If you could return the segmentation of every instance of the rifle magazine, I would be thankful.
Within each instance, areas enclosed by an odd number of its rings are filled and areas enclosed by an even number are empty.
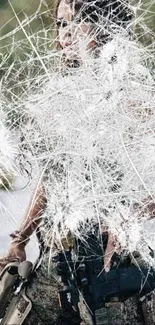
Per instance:
[[[25,322],[24,321],[30,312],[32,308],[32,303],[30,299],[26,296],[25,289],[18,295],[13,297],[13,298],[10,304],[7,309],[6,313],[1,323],[1,325],[13,325],[11,324],[21,325]]]

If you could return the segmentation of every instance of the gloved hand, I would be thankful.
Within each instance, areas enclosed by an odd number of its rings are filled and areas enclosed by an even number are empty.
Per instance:
[[[20,244],[11,244],[8,250],[8,254],[7,252],[6,256],[0,258],[0,273],[6,265],[11,262],[18,261],[20,262],[26,260],[26,254],[24,245]]]
[[[7,253],[6,256],[0,258],[0,273],[6,265],[11,262],[17,261],[21,262],[25,260],[26,260],[26,254],[25,247],[28,241],[28,239],[25,240],[20,233],[21,232],[16,232],[10,235],[13,238],[11,242]]]

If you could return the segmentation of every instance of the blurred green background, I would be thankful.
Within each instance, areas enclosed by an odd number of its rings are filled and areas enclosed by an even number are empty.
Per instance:
[[[40,42],[42,42],[42,47],[47,44],[52,32],[53,21],[52,16],[52,1],[48,0],[44,1],[36,0],[11,0],[10,2],[7,0],[0,0],[0,48],[1,56],[9,51],[10,57],[10,63],[14,58],[14,56],[18,53],[21,58],[25,55],[25,51],[27,51],[32,47],[30,40],[26,42],[26,38],[32,35],[38,35],[40,31]],[[39,41],[39,36],[34,40]],[[34,43],[35,47],[39,45]],[[20,26],[20,22],[22,22],[22,26]],[[31,42],[35,41],[31,38]],[[25,42],[21,43],[22,39]],[[23,25],[23,30],[21,29]]]
[[[53,1],[49,0],[0,0],[0,79],[3,75],[3,83],[8,96],[9,90],[11,95],[14,93],[20,93],[31,84],[32,80],[41,74],[41,72],[49,68],[52,61],[50,55],[53,44]]]

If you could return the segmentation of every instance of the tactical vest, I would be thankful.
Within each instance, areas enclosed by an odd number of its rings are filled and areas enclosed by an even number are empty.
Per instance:
[[[141,263],[138,268],[131,263],[131,259],[128,255],[114,256],[112,268],[108,274],[104,272],[102,250],[101,246],[95,234],[87,237],[87,242],[80,243],[81,241],[68,238],[68,240],[63,242],[64,251],[60,251],[54,259],[54,263],[46,256],[31,286],[28,290],[28,294],[33,302],[33,308],[45,325],[47,320],[47,324],[61,324],[106,325],[155,325],[155,296],[154,292],[155,284],[155,275],[154,270],[149,269]],[[30,319],[25,325],[31,325]],[[59,304],[57,293],[59,290]],[[64,312],[60,312],[60,304],[63,311]],[[103,240],[102,245],[107,244]],[[76,304],[79,308],[77,313]],[[75,247],[73,252],[71,247]],[[42,325],[40,322],[36,324]]]

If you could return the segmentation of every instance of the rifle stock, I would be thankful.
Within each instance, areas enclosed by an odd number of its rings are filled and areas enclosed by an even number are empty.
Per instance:
[[[12,324],[18,325],[22,325],[24,321],[28,315],[31,310],[32,306],[32,303],[28,297],[26,296],[25,289],[18,295],[13,297],[5,315],[1,323],[1,325],[14,325]]]
[[[17,262],[12,262],[14,263],[9,263],[3,270],[0,275],[0,317],[1,319],[4,315],[5,310],[8,303],[12,297],[13,293],[13,289],[18,279],[18,267],[19,263]]]
[[[21,263],[17,262],[13,262],[8,264],[3,270],[0,275],[0,311],[1,325],[10,325],[14,324],[18,325],[22,325],[25,319],[29,313],[32,307],[32,303],[26,295],[26,286],[28,282],[28,279],[32,271],[32,262],[26,261]]]

